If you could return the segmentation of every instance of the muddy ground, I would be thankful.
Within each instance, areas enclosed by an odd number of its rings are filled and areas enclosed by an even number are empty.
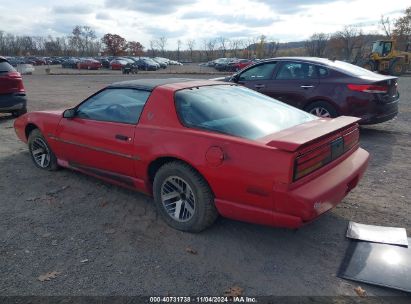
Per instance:
[[[46,172],[36,169],[32,163],[26,146],[17,140],[13,127],[13,119],[4,115],[0,119],[0,295],[222,295],[226,289],[235,286],[243,287],[245,295],[356,295],[354,288],[360,285],[371,295],[403,295],[397,291],[349,281],[337,278],[336,274],[349,242],[345,237],[348,220],[361,223],[405,227],[411,235],[411,214],[409,190],[411,185],[411,77],[403,77],[399,82],[401,97],[400,113],[397,119],[380,125],[363,127],[361,131],[361,143],[372,155],[369,169],[357,188],[348,195],[342,204],[318,220],[297,231],[252,225],[221,218],[209,229],[199,234],[182,233],[166,226],[156,213],[151,198],[69,170]],[[126,79],[147,77],[147,73],[125,77],[117,73],[98,75],[49,75],[38,72],[24,78],[29,100],[29,110],[68,108],[109,83]],[[59,273],[49,281],[41,282],[38,276],[55,271]],[[149,77],[169,77],[174,76],[152,73]],[[209,75],[185,75],[189,77],[209,78]],[[197,254],[186,252],[187,247],[194,249]]]

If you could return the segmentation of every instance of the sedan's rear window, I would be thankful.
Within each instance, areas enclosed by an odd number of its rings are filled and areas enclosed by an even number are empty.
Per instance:
[[[375,73],[373,72],[358,66],[346,62],[335,60],[337,61],[332,61],[329,65],[344,73],[354,76],[368,76],[370,75],[375,76]]]
[[[309,121],[317,119],[317,117],[247,88],[229,85],[218,85],[216,86],[206,86],[178,91],[175,96],[176,109],[180,119],[185,126],[195,128],[203,129],[249,139],[257,139],[293,126]]]

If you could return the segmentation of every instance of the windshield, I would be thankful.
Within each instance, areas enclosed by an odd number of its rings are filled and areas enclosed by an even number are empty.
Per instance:
[[[204,129],[239,137],[250,139],[257,139],[293,126],[317,119],[317,117],[254,91],[243,87],[228,85],[218,85],[214,86],[206,86],[178,91],[175,96],[176,107],[179,117],[183,124],[189,127]]]

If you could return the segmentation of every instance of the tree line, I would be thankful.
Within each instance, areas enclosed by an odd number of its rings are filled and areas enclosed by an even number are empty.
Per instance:
[[[43,56],[97,56],[104,55],[119,56],[123,55],[142,56],[162,56],[181,61],[209,61],[221,57],[256,58],[268,58],[278,56],[309,56],[335,58],[351,61],[356,61],[367,53],[373,40],[384,38],[392,38],[397,40],[398,49],[404,49],[411,39],[411,6],[405,10],[403,16],[395,20],[382,16],[379,25],[382,34],[365,34],[360,26],[354,26],[350,25],[333,34],[315,33],[307,40],[294,47],[287,47],[287,44],[279,43],[275,38],[262,35],[245,39],[229,39],[225,37],[208,38],[200,40],[190,39],[177,41],[177,47],[170,51],[167,37],[159,37],[149,41],[149,46],[145,47],[138,41],[129,41],[117,34],[108,33],[99,39],[92,27],[76,25],[70,35],[59,37],[45,37],[39,36],[13,35],[0,30],[0,54],[7,56],[26,56],[30,55]]]

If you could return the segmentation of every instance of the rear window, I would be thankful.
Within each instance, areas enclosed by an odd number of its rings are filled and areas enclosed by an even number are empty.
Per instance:
[[[337,61],[332,61],[329,65],[344,73],[354,76],[367,76],[371,75],[373,76],[377,75],[373,72],[358,66],[345,62],[335,60]]]
[[[242,87],[226,85],[219,85],[217,86],[206,86],[178,91],[175,96],[176,109],[180,119],[185,126],[195,128],[208,130],[216,132],[249,139],[257,139],[293,126],[317,119],[317,117],[259,93],[249,89]]]
[[[15,71],[15,70],[7,61],[0,59],[0,73],[10,72],[11,71]]]

